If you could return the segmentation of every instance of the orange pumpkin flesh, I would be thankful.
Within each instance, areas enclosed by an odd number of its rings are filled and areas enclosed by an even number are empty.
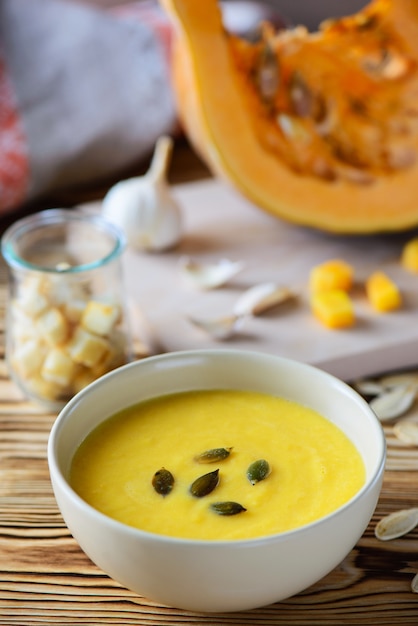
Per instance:
[[[262,40],[252,44],[225,32],[217,0],[161,0],[176,25],[173,78],[183,125],[193,145],[214,173],[224,177],[260,208],[286,220],[328,231],[344,233],[361,233],[402,230],[418,225],[418,2],[414,0],[375,0],[359,13],[325,24],[319,32],[311,34],[300,28],[274,33],[265,25]]]

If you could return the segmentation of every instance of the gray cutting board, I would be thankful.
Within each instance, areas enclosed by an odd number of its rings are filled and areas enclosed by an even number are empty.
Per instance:
[[[153,343],[154,351],[172,351],[202,348],[225,347],[263,351],[292,358],[316,365],[343,379],[351,381],[357,378],[418,364],[418,277],[402,269],[399,262],[402,246],[415,232],[370,236],[342,236],[327,234],[287,223],[262,212],[221,181],[211,180],[175,186],[173,192],[180,203],[184,221],[184,234],[180,245],[174,250],[162,253],[142,253],[128,250],[124,259],[130,297],[140,314],[136,321],[145,340]],[[328,330],[313,317],[309,307],[308,290],[309,271],[313,265],[334,257],[342,258],[354,265],[357,284],[353,292],[357,321],[355,327],[343,330]],[[273,282],[295,288],[301,294],[296,304],[286,305],[247,321],[240,334],[226,341],[215,341],[189,323],[187,315],[215,317],[229,314],[235,301],[245,289],[262,282]],[[244,270],[223,288],[201,293],[186,283],[179,269],[180,261],[184,255],[205,263],[215,262],[222,258],[244,261]],[[362,285],[366,277],[378,267],[387,272],[400,286],[404,300],[403,310],[388,314],[376,314],[366,300]]]

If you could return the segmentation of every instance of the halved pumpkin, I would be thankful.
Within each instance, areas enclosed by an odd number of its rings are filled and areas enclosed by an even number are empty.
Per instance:
[[[221,12],[216,0],[161,0],[174,22],[176,33],[173,66],[173,79],[183,126],[194,147],[214,173],[224,177],[260,208],[289,221],[324,230],[343,233],[362,233],[403,230],[418,225],[418,0],[375,0],[357,14],[324,23],[318,33],[309,33],[302,27],[276,32],[267,24],[262,25],[260,41],[251,43],[227,33],[223,26]]]

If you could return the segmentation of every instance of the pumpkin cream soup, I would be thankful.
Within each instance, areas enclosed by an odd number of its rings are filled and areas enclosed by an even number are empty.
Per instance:
[[[147,531],[177,537],[207,539],[238,539],[259,537],[293,529],[322,517],[347,502],[365,483],[365,470],[361,456],[353,444],[338,427],[314,411],[291,401],[261,393],[233,390],[208,390],[187,392],[160,397],[131,407],[108,419],[91,433],[77,450],[72,463],[70,481],[76,492],[96,509],[120,521]]]

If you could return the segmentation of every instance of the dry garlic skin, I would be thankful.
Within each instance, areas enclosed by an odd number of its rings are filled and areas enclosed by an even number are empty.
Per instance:
[[[170,395],[131,407],[110,418],[89,434],[76,452],[71,466],[70,483],[77,493],[95,508],[115,519],[147,531],[176,537],[206,539],[236,539],[260,537],[297,528],[332,512],[356,494],[365,482],[365,469],[361,456],[354,445],[338,427],[314,411],[294,402],[265,394],[236,390],[205,390]],[[195,497],[189,488],[200,476],[219,471],[219,478],[206,496]],[[167,493],[160,493],[153,487],[154,475],[163,469],[171,473],[174,483]],[[247,473],[254,462],[262,471],[257,481],[250,481]],[[215,460],[205,463],[199,462],[199,456],[214,449]]]

